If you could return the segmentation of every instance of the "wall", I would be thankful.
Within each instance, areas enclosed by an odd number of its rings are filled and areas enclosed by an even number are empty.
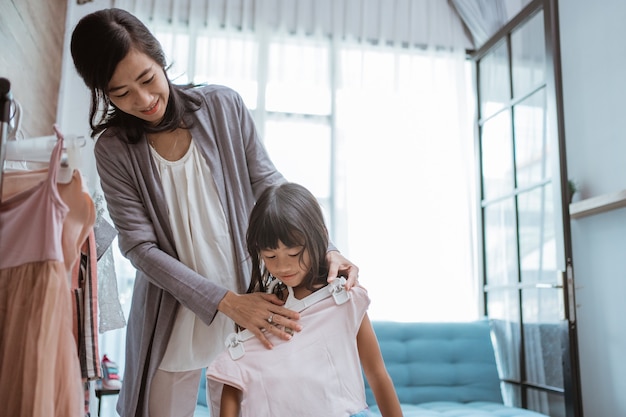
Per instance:
[[[93,154],[94,141],[91,139],[89,123],[89,103],[91,103],[91,94],[78,74],[74,67],[70,50],[70,42],[73,29],[80,19],[87,14],[100,9],[113,6],[113,0],[105,0],[75,1],[69,0],[68,3],[63,54],[65,58],[62,65],[61,82],[61,93],[58,106],[58,120],[63,129],[64,133],[86,137],[86,145],[81,151],[81,163],[79,168],[92,195],[99,186],[97,182],[97,176]]]
[[[568,174],[578,182],[581,188],[579,199],[600,196],[626,189],[626,142],[621,124],[626,107],[623,100],[626,89],[626,25],[626,3],[622,0],[596,0],[592,8],[587,0],[567,0],[559,2],[564,103]],[[626,207],[571,221],[582,386],[585,417],[626,416],[626,358],[626,327],[624,320],[626,312]]]
[[[65,19],[68,0],[52,0],[48,1],[34,0],[1,0],[0,5],[0,76],[8,79],[11,83],[13,98],[21,104],[22,108],[21,126],[24,137],[46,136],[53,134],[52,126],[56,121],[65,28]]]

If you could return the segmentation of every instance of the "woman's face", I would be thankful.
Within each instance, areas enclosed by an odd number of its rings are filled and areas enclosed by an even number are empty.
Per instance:
[[[111,102],[123,112],[135,116],[152,124],[158,124],[164,116],[169,97],[169,87],[163,68],[155,61],[147,55],[132,48],[127,55],[119,62],[108,85],[108,95]]]
[[[308,251],[302,246],[287,247],[279,240],[277,249],[269,249],[261,250],[260,254],[265,266],[270,273],[281,281],[286,285],[290,287],[297,287],[302,285],[308,273],[310,266],[310,259]]]

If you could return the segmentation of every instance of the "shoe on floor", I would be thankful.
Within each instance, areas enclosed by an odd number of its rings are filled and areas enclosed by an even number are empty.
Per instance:
[[[118,365],[114,362],[109,359],[105,353],[101,362],[103,375],[102,378],[102,387],[105,389],[120,389],[122,385],[118,372]]]

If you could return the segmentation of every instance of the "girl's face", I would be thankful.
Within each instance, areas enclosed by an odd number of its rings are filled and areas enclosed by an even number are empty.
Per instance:
[[[267,269],[273,276],[277,278],[289,287],[297,287],[303,284],[306,277],[309,271],[310,265],[310,259],[308,251],[302,246],[287,247],[279,240],[277,249],[266,249],[260,251],[261,258],[264,262]],[[302,262],[300,259],[302,254]]]
[[[152,124],[158,124],[164,116],[169,97],[169,87],[164,71],[159,64],[147,55],[132,48],[127,55],[118,64],[108,86],[108,96],[112,103],[123,112],[135,116]]]

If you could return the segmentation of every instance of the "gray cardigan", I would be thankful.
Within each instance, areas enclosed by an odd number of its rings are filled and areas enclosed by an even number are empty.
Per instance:
[[[98,138],[95,147],[97,168],[110,215],[119,233],[119,243],[122,254],[129,259],[137,271],[127,329],[125,369],[117,409],[122,417],[148,417],[148,394],[153,376],[161,361],[172,329],[177,309],[181,304],[193,311],[205,323],[210,324],[217,312],[217,305],[228,291],[214,282],[213,276],[204,278],[178,261],[167,213],[163,190],[145,138],[136,144],[128,144],[119,129],[110,128]],[[239,95],[229,88],[215,85],[196,88],[193,92],[203,99],[201,109],[189,115],[192,137],[210,167],[231,233],[237,265],[237,285],[240,292],[246,292],[249,280],[250,268],[245,247],[245,236],[249,214],[257,197],[268,185],[285,181],[270,160],[258,136],[251,116]],[[203,225],[195,225],[200,231]]]

